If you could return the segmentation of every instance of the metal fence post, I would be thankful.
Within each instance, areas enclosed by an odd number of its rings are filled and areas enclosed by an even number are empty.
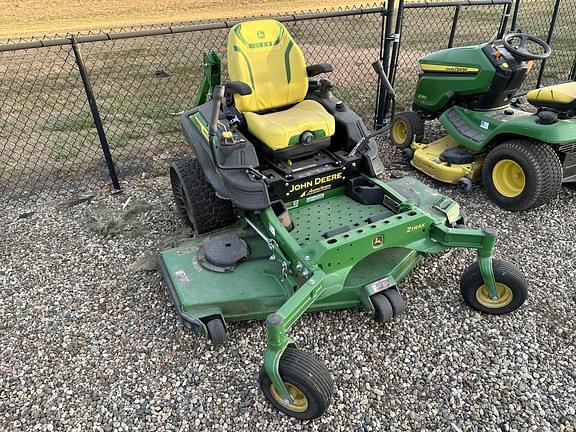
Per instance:
[[[103,153],[104,157],[114,189],[119,190],[121,189],[107,139],[91,84],[81,52],[74,36],[72,36],[71,41],[76,63],[78,67],[88,101]]]
[[[510,27],[510,31],[512,32],[516,32],[517,30],[517,23],[519,10],[520,4],[520,0],[515,0],[514,9],[512,17],[512,21]]]
[[[390,60],[390,46],[394,39],[394,35],[391,34],[392,26],[392,21],[394,13],[394,0],[388,0],[386,4],[386,11],[384,14],[385,23],[384,24],[384,29],[381,40],[381,59],[384,69],[388,74],[391,69]],[[380,79],[378,81],[379,85],[374,129],[378,129],[383,126],[385,117],[388,109],[388,103],[389,95]]]
[[[546,41],[550,46],[557,19],[560,3],[561,0],[555,0],[553,12],[551,19],[547,37]],[[546,63],[546,59],[542,59],[541,63],[536,86],[538,89],[541,85],[543,80]]]
[[[572,67],[570,72],[569,79],[572,81],[576,81],[576,53],[575,55]]]
[[[461,5],[459,3],[455,8],[455,12],[454,12],[451,30],[448,43],[448,48],[452,48],[454,43],[455,36],[457,28],[458,20],[460,13],[461,9]]]
[[[390,83],[394,86],[397,72],[398,68],[398,64],[397,64],[400,52],[401,40],[401,35],[403,26],[404,14],[404,0],[399,0],[398,7],[398,13],[395,26],[394,35],[394,39],[392,43],[392,51],[390,61],[389,71],[387,72]],[[387,101],[386,106],[386,114],[389,107],[389,101]]]
[[[503,13],[500,24],[497,37],[499,39],[503,37],[503,36],[506,32],[508,21],[510,15],[512,4],[510,3],[503,6]]]

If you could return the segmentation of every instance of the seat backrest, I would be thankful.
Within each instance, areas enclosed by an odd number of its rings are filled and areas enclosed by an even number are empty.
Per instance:
[[[252,89],[252,94],[245,96],[235,95],[235,106],[241,112],[257,112],[286,106],[297,103],[303,100],[308,90],[308,83],[305,60],[302,51],[295,43],[283,24],[274,20],[259,20],[236,24],[229,33],[227,50],[228,64],[228,76],[230,80],[242,81],[250,85]]]

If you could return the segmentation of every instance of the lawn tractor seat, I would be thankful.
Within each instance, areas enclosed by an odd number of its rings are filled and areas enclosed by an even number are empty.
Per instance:
[[[321,104],[313,100],[305,100],[308,90],[308,72],[302,51],[294,41],[283,24],[274,20],[259,20],[237,24],[229,32],[227,51],[229,80],[245,82],[253,91],[247,95],[234,94],[234,106],[243,116],[246,122],[248,132],[256,138],[256,142],[263,151],[279,159],[292,159],[312,154],[330,145],[330,138],[335,132],[335,119]]]
[[[532,90],[527,95],[528,102],[540,108],[548,108],[558,112],[567,113],[570,115],[576,115],[576,82],[570,82],[562,84],[554,85]]]

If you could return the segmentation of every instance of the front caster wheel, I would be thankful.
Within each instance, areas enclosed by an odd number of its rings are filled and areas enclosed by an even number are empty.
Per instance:
[[[409,162],[413,159],[414,155],[414,151],[412,148],[408,147],[402,150],[402,159],[407,162]]]
[[[397,288],[391,288],[384,290],[382,294],[388,299],[392,307],[394,313],[394,317],[397,317],[403,313],[406,309],[406,303],[404,299],[400,293]]]
[[[390,301],[383,293],[377,293],[371,296],[372,304],[374,308],[374,319],[379,322],[383,323],[390,320],[394,317],[394,310],[392,305]]]
[[[284,402],[263,367],[259,376],[259,385],[265,396],[277,409],[289,416],[302,420],[307,420],[317,418],[324,414],[330,404],[333,393],[333,382],[329,372],[324,364],[311,355],[288,346],[284,352],[279,362],[279,373],[293,399],[290,403]]]
[[[469,178],[465,177],[461,177],[458,181],[457,183],[457,187],[461,192],[468,193],[472,191],[473,186],[472,182]]]
[[[487,287],[482,278],[478,261],[467,268],[462,275],[460,282],[461,293],[466,304],[478,311],[486,313],[499,315],[508,313],[513,311],[520,307],[526,300],[528,293],[528,285],[521,271],[514,265],[503,260],[493,259],[492,263],[498,294],[498,298],[494,299],[490,298]]]

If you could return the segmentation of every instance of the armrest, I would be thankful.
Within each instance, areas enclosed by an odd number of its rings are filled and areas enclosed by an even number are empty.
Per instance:
[[[241,81],[227,81],[224,83],[226,91],[229,95],[238,94],[242,96],[248,95],[252,93],[251,87],[247,84]]]
[[[321,64],[315,64],[307,66],[306,70],[307,72],[308,77],[313,77],[318,75],[322,73],[326,73],[334,71],[333,70],[333,68],[331,64],[323,63]]]

